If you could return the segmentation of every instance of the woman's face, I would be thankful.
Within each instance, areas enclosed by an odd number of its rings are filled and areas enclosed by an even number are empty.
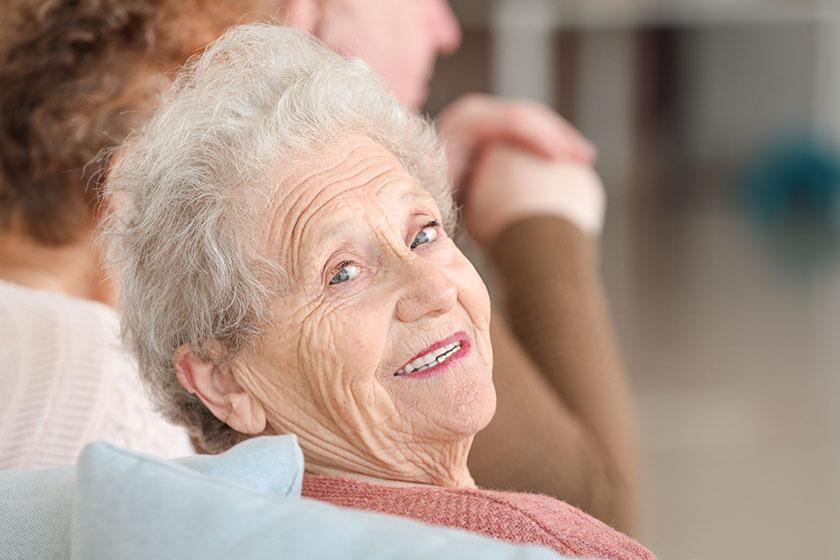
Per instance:
[[[427,98],[427,87],[438,55],[451,53],[457,49],[461,40],[460,27],[446,0],[332,0],[323,3],[324,17],[315,32],[322,41],[343,54],[364,59],[381,75],[403,105],[416,110]]]
[[[297,433],[309,461],[375,476],[412,478],[408,465],[431,460],[422,451],[441,443],[468,439],[489,422],[496,406],[491,376],[492,356],[489,334],[490,304],[485,285],[473,267],[440,226],[440,211],[431,195],[409,175],[391,153],[366,137],[353,136],[336,143],[295,172],[281,180],[270,216],[267,245],[288,274],[290,291],[273,302],[274,323],[254,352],[234,371],[238,382],[264,405],[272,431]]]

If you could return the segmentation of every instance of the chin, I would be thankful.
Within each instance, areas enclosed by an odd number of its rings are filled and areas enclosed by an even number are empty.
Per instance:
[[[426,100],[428,92],[425,82],[421,83],[417,83],[405,84],[397,88],[397,96],[404,105],[413,111],[418,111]]]
[[[440,424],[453,433],[460,437],[465,436],[473,436],[487,426],[493,418],[496,407],[496,394],[494,386],[488,375],[487,381],[472,384],[462,389],[446,411],[446,418],[442,418]]]

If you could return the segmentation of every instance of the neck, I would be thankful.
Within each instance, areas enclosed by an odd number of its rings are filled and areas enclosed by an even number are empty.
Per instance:
[[[376,484],[385,486],[400,487],[421,487],[436,486],[454,488],[477,488],[471,476],[467,472],[465,476],[454,482],[448,478],[448,483],[438,482],[432,482],[424,483],[385,479],[361,474],[353,472],[340,471],[327,468],[318,468],[313,466],[307,465],[306,472],[315,475],[326,475]]]
[[[385,457],[381,455],[375,463],[362,460],[355,456],[351,462],[333,455],[326,463],[321,456],[323,451],[316,453],[304,451],[306,458],[306,471],[313,474],[322,474],[357,480],[390,486],[410,487],[415,486],[435,486],[455,488],[475,488],[475,483],[470,474],[466,462],[472,438],[467,441],[454,443],[443,447],[437,446],[426,451],[409,453],[391,454],[390,460],[382,461]]]
[[[111,305],[115,305],[115,289],[108,281],[102,263],[101,254],[93,241],[93,232],[86,232],[72,243],[59,246],[50,246],[44,245],[26,235],[16,231],[1,231],[0,236],[0,279],[9,282],[31,288],[57,292],[71,297],[94,300]]]
[[[306,471],[313,474],[323,474],[372,482],[381,484],[404,486],[425,485],[474,488],[475,484],[467,466],[467,458],[474,436],[470,435],[441,441],[432,440],[395,445],[401,439],[387,430],[373,434],[357,432],[353,434],[352,441],[322,426],[318,426],[314,429],[294,422],[275,422],[270,430],[274,433],[296,433],[305,457]]]

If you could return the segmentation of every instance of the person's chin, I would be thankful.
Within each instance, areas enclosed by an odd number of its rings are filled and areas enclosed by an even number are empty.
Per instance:
[[[413,83],[404,85],[401,90],[398,96],[403,105],[416,113],[426,101],[428,96],[428,85],[425,80],[419,80]]]
[[[484,379],[461,388],[458,393],[450,402],[450,406],[446,413],[446,417],[440,422],[448,427],[453,433],[463,436],[473,436],[488,425],[494,416],[496,408],[496,393],[493,383]]]

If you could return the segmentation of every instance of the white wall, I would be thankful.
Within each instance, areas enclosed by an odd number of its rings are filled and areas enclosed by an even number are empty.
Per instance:
[[[781,133],[804,129],[812,126],[815,82],[815,27],[805,24],[783,26],[725,27],[706,28],[685,32],[681,64],[682,80],[680,89],[682,121],[681,125],[683,146],[689,159],[710,162],[739,160],[750,155],[766,141]]]

